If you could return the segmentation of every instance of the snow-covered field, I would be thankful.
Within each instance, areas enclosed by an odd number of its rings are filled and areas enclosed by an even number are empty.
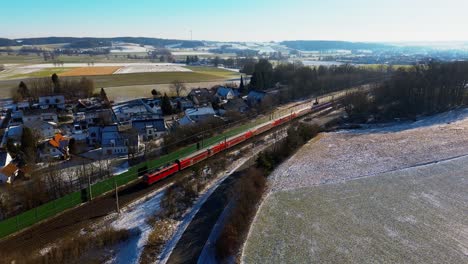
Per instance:
[[[122,74],[135,73],[156,72],[191,72],[193,71],[189,69],[176,64],[145,64],[147,65],[141,64],[143,65],[137,65],[125,66],[113,73],[116,74]]]
[[[123,43],[119,44],[114,44],[111,49],[110,52],[113,53],[143,53],[154,50],[154,47],[152,46],[144,45],[146,46],[141,46],[138,44],[126,43]]]
[[[180,64],[164,63],[95,63],[90,66],[99,67],[113,66],[118,67],[118,66],[123,67],[133,67],[138,66],[145,67],[143,66],[150,67],[171,67],[180,66]],[[40,64],[36,64],[23,66],[21,66],[17,68],[24,69],[34,69],[38,68],[40,69],[55,68],[58,66],[51,63],[44,63]],[[87,67],[91,65],[87,63],[65,63],[62,65],[61,63],[60,67],[70,68],[74,68]]]
[[[386,173],[374,177],[360,178],[337,184],[326,184],[308,188],[277,192],[269,196],[261,207],[253,225],[244,250],[243,263],[466,263],[468,256],[468,219],[466,214],[468,207],[468,156],[453,160]]]
[[[416,122],[376,127],[360,130],[340,131],[342,132],[324,134],[317,140],[311,141],[301,149],[290,159],[282,164],[272,175],[272,191],[286,190],[307,187],[325,183],[337,182],[353,178],[367,176],[421,164],[468,154],[468,110],[458,110],[420,120]]]
[[[391,124],[363,129],[324,134],[310,142],[275,170],[270,179],[270,192],[262,204],[255,219],[244,247],[243,258],[245,263],[400,263],[465,263],[468,256],[468,220],[466,216],[468,202],[468,110],[457,110],[409,123]]]

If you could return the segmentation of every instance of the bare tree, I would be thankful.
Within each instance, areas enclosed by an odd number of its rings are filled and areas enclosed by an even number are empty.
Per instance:
[[[174,80],[171,84],[171,88],[175,89],[178,98],[179,96],[180,98],[180,93],[183,92],[185,92],[187,89],[184,83],[179,80]]]

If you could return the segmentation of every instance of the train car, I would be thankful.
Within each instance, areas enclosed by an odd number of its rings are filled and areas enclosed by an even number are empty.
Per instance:
[[[236,137],[227,141],[226,143],[226,147],[229,148],[242,142],[245,140],[245,136],[243,135]]]
[[[143,181],[147,184],[150,185],[167,177],[179,171],[179,164],[175,163],[170,165],[169,166],[153,172],[145,174],[143,177]]]
[[[210,148],[211,152],[210,150],[210,156],[212,156],[226,149],[226,142],[223,141],[223,142],[216,145]]]
[[[259,127],[253,131],[254,136],[255,135],[259,135],[269,130],[273,127],[273,122],[268,122],[268,123],[264,125]]]
[[[300,109],[297,113],[297,117],[298,115],[299,117],[311,112],[311,109],[309,108],[305,108],[301,110]]]
[[[210,150],[206,150],[202,152],[200,152],[177,162],[179,165],[179,169],[182,170],[195,164],[209,157]]]
[[[322,105],[312,106],[312,110],[313,112],[320,111],[333,106],[333,103],[331,102],[327,102],[329,103],[320,104]]]

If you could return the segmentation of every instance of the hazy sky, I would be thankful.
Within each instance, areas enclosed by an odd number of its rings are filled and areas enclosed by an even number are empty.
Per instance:
[[[124,36],[140,36],[185,39],[190,39],[190,30],[193,30],[193,38],[201,40],[258,41],[306,39],[365,41],[441,41],[468,40],[468,0],[283,0],[91,0],[13,0],[0,3],[0,37],[15,38],[49,36],[90,36],[101,37]]]

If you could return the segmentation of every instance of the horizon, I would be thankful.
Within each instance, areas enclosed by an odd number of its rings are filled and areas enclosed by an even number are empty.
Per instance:
[[[417,0],[407,3],[403,0],[397,0],[390,3],[386,1],[352,0],[342,4],[337,0],[332,0],[325,3],[315,1],[305,2],[298,0],[290,0],[287,5],[282,5],[280,0],[264,1],[253,1],[241,0],[234,3],[227,3],[211,0],[201,0],[194,3],[187,0],[181,0],[161,3],[145,0],[130,3],[123,0],[98,2],[87,0],[69,3],[56,0],[36,1],[27,0],[23,1],[3,3],[4,15],[0,19],[0,23],[5,25],[1,37],[15,39],[52,36],[89,37],[105,38],[125,36],[136,37],[143,36],[151,38],[190,40],[192,31],[194,40],[229,42],[263,42],[295,40],[314,40],[387,43],[404,42],[468,42],[464,10],[468,10],[468,2],[461,0],[448,0],[443,2],[432,0],[425,1]]]

